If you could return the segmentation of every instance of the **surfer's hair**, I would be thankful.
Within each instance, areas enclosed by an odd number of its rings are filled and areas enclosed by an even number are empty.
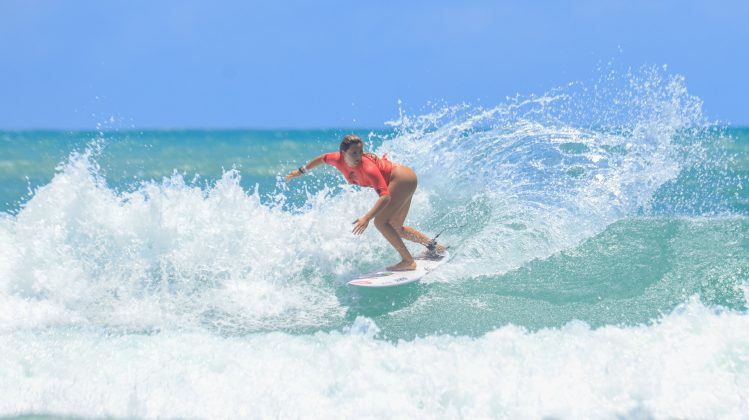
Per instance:
[[[344,136],[341,142],[338,150],[342,153],[346,152],[352,144],[360,144],[363,148],[363,143],[361,138],[354,134],[349,134]],[[372,153],[364,153],[365,156],[369,156],[371,158],[376,162],[380,159],[378,156]]]

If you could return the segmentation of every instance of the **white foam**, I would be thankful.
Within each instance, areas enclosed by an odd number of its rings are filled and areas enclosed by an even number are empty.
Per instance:
[[[700,150],[684,150],[673,139],[683,129],[703,126],[701,100],[688,94],[681,77],[666,75],[654,68],[646,68],[638,73],[607,73],[598,84],[558,89],[541,96],[519,97],[489,109],[467,105],[445,106],[430,113],[414,117],[401,113],[400,119],[391,123],[399,132],[394,138],[383,143],[381,151],[416,168],[422,183],[450,209],[465,206],[487,210],[466,211],[445,219],[455,225],[480,228],[467,238],[447,233],[445,239],[454,243],[451,264],[426,281],[449,281],[454,278],[501,274],[535,258],[545,258],[563,249],[568,249],[601,232],[608,225],[647,206],[656,189],[677,176],[686,160],[699,157]],[[564,143],[585,146],[578,152],[564,150]],[[699,139],[699,129],[692,136]]]
[[[194,324],[207,310],[243,316],[243,326],[252,327],[316,324],[322,316],[333,318],[342,312],[332,291],[336,278],[374,260],[388,246],[372,227],[360,238],[350,234],[350,220],[366,212],[373,198],[364,191],[347,190],[345,198],[329,198],[326,190],[312,197],[306,213],[289,213],[276,206],[261,203],[258,193],[246,193],[239,185],[239,174],[230,170],[208,190],[186,184],[179,174],[158,183],[148,182],[134,192],[116,193],[100,177],[89,155],[74,155],[50,183],[39,189],[16,217],[2,218],[0,225],[0,298],[26,302],[24,312],[0,319],[0,330],[12,329],[37,319],[41,326],[60,323],[42,313],[75,313],[68,319],[87,320],[99,325],[129,324],[135,328],[176,324]],[[34,302],[39,302],[38,314],[32,314]]]
[[[695,298],[651,326],[609,327],[593,330],[577,320],[560,329],[546,329],[531,333],[514,326],[501,327],[479,338],[436,336],[392,343],[371,338],[377,328],[371,320],[358,318],[348,333],[337,332],[300,336],[275,333],[223,338],[205,333],[108,336],[95,333],[54,331],[46,333],[17,332],[0,336],[0,414],[48,413],[90,416],[140,417],[259,418],[291,417],[320,418],[544,418],[610,418],[615,417],[744,418],[749,410],[749,316],[745,313],[706,308]]]
[[[17,215],[0,218],[0,307],[19,307],[18,311],[0,313],[0,330],[73,323],[140,329],[193,326],[208,322],[249,329],[318,326],[339,321],[345,311],[335,294],[339,278],[397,261],[398,256],[372,225],[361,237],[351,235],[351,221],[367,212],[376,198],[371,190],[345,189],[336,196],[326,189],[310,196],[302,211],[290,212],[260,199],[259,193],[242,191],[237,170],[228,171],[211,186],[188,184],[179,173],[160,181],[145,181],[131,192],[120,192],[108,187],[91,152],[72,155],[48,184],[38,189]],[[573,246],[644,205],[658,187],[678,174],[679,164],[672,154],[674,133],[699,120],[698,100],[687,95],[681,80],[660,80],[657,75],[646,75],[620,94],[634,93],[636,100],[619,132],[581,128],[555,117],[558,112],[586,99],[571,91],[512,101],[488,110],[466,106],[450,107],[411,119],[402,116],[397,135],[383,143],[380,151],[416,168],[421,181],[407,221],[432,234],[445,227],[459,227],[445,232],[441,239],[452,246],[451,262],[425,280],[449,282],[502,273]],[[588,150],[570,154],[559,148],[566,143],[582,144]],[[569,176],[569,169],[582,168],[582,176]]]
[[[576,320],[561,328],[530,332],[509,324],[480,337],[435,336],[393,343],[374,338],[381,332],[374,321],[360,316],[344,331],[294,335],[277,332],[241,334],[279,329],[316,330],[340,324],[348,307],[336,297],[339,277],[383,264],[396,255],[372,226],[361,238],[350,234],[352,220],[368,211],[375,198],[370,190],[345,189],[336,196],[325,190],[309,197],[303,211],[290,212],[240,188],[238,172],[229,170],[213,186],[201,187],[188,183],[178,174],[122,193],[108,187],[90,153],[72,155],[48,185],[38,189],[17,215],[1,215],[0,226],[0,414],[49,413],[91,416],[236,418],[240,417],[531,418],[546,417],[743,417],[749,410],[749,319],[745,313],[707,308],[694,299],[653,325],[632,327],[609,326],[594,330]],[[460,105],[417,117],[402,116],[396,135],[379,150],[415,168],[421,180],[409,220],[438,229],[454,223],[462,228],[444,233],[454,259],[426,281],[466,281],[476,276],[503,272],[573,246],[646,204],[656,189],[676,175],[683,162],[675,155],[673,138],[680,130],[701,125],[699,100],[686,94],[682,79],[649,73],[617,92],[619,101],[592,101],[576,92],[556,92],[515,101],[487,110]],[[592,108],[593,121],[574,123],[579,107]],[[563,144],[584,145],[571,153]],[[609,110],[591,106],[605,102]]]

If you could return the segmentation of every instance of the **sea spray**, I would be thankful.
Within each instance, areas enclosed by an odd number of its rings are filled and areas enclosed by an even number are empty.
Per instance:
[[[682,78],[652,66],[638,71],[606,73],[592,83],[573,83],[542,95],[511,98],[495,107],[447,106],[417,116],[403,114],[390,133],[369,135],[369,148],[415,168],[420,182],[406,223],[440,237],[451,246],[452,261],[417,284],[385,291],[357,291],[345,286],[344,279],[391,262],[398,256],[372,226],[361,238],[350,235],[351,221],[370,209],[376,195],[344,184],[336,173],[324,167],[290,185],[277,183],[285,171],[322,152],[334,150],[342,132],[163,132],[94,134],[102,149],[70,154],[50,179],[32,186],[32,195],[19,197],[20,206],[0,219],[0,413],[130,417],[487,417],[741,417],[747,410],[749,351],[745,285],[749,277],[749,222],[738,173],[746,173],[744,131],[715,128],[701,118],[701,102],[688,94]],[[45,141],[47,134],[20,134],[25,142],[3,142],[5,150]]]
[[[0,277],[3,296],[27,314],[22,318],[6,315],[2,328],[37,325],[82,324],[124,329],[201,328],[233,333],[279,329],[307,331],[317,328],[333,328],[369,309],[359,303],[377,301],[340,288],[347,277],[388,263],[397,256],[373,227],[362,238],[350,235],[350,221],[368,211],[373,199],[371,191],[332,184],[308,190],[304,203],[290,206],[282,189],[265,196],[256,189],[241,188],[241,170],[228,170],[213,181],[194,182],[191,175],[175,172],[158,180],[144,179],[126,189],[110,187],[97,160],[105,147],[99,132],[88,151],[71,155],[49,183],[37,189],[16,216],[6,217],[0,227],[0,245],[4,246]],[[652,67],[639,72],[607,73],[590,87],[579,82],[539,96],[513,98],[490,109],[460,104],[415,117],[402,115],[391,134],[373,142],[377,151],[414,168],[421,179],[406,223],[432,234],[447,228],[441,238],[451,246],[452,261],[424,282],[454,284],[482,282],[579,245],[615,222],[644,209],[660,186],[676,178],[682,165],[704,146],[700,101],[687,93],[681,78]],[[419,298],[395,298],[392,305],[437,310],[428,294]],[[686,145],[674,141],[686,129],[692,136]]]
[[[682,76],[669,76],[656,67],[646,67],[638,71],[606,72],[593,84],[575,83],[539,96],[517,97],[493,108],[477,107],[466,104],[442,107],[428,114],[411,117],[402,112],[399,120],[391,122],[396,131],[379,149],[417,169],[423,187],[434,201],[441,203],[428,220],[437,220],[456,207],[472,208],[461,216],[450,215],[473,230],[470,235],[448,234],[455,247],[448,277],[500,274],[535,258],[544,258],[596,234],[613,222],[649,206],[654,192],[678,175],[682,165],[695,160],[703,149],[703,142],[710,140],[709,129],[701,114],[701,100],[687,93]],[[690,144],[679,144],[674,139],[685,130],[689,130]]]

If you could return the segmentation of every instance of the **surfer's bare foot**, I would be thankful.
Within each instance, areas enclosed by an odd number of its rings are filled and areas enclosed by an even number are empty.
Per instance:
[[[387,270],[392,271],[411,271],[416,269],[416,262],[413,260],[409,261],[401,261],[400,263],[387,267]]]

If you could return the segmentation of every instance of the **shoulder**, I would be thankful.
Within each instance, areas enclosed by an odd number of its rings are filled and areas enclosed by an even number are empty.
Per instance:
[[[379,167],[377,163],[373,159],[366,155],[362,160],[362,170],[366,173],[372,175],[379,175],[381,172]]]
[[[335,162],[339,161],[341,157],[341,153],[339,152],[331,152],[329,153],[325,153],[323,156],[323,161],[327,164],[332,164]]]

